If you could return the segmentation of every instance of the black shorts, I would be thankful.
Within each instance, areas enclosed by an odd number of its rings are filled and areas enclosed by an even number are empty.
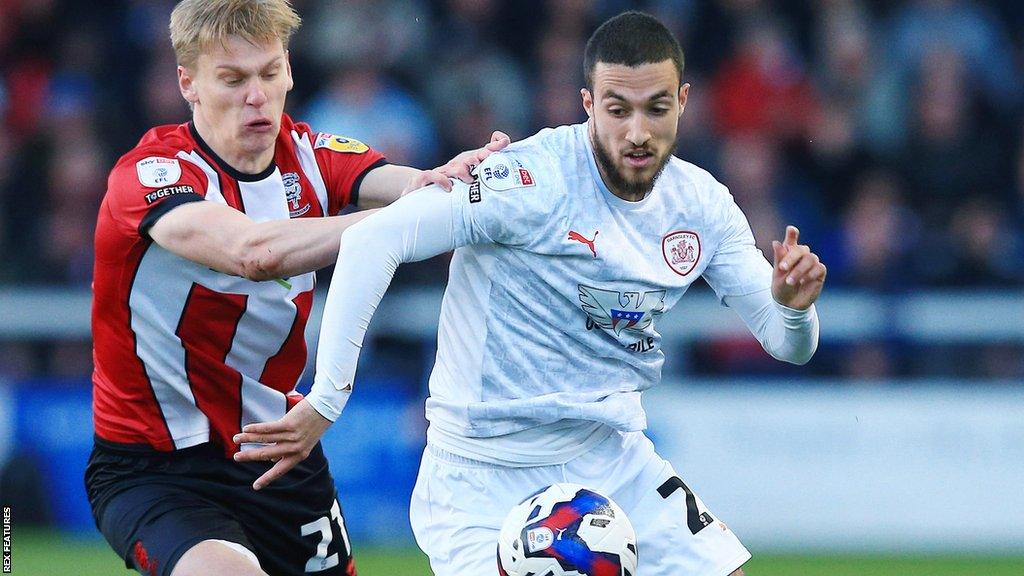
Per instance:
[[[134,450],[97,439],[85,474],[86,489],[97,526],[114,550],[125,560],[126,566],[149,576],[168,576],[185,551],[203,540],[214,539],[239,543],[255,553],[263,570],[272,576],[313,573],[324,576],[353,576],[355,572],[350,543],[326,460],[319,443],[307,459],[281,478],[257,492],[252,489],[252,482],[270,467],[270,463],[237,463],[225,457],[223,451],[210,443],[169,453]]]

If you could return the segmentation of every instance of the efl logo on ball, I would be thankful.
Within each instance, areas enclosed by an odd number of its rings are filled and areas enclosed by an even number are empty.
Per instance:
[[[546,549],[550,547],[554,541],[554,534],[549,528],[543,527],[532,529],[527,532],[527,548],[530,553]]]

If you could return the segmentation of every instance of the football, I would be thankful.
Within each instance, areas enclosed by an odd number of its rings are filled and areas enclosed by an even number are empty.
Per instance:
[[[562,483],[546,487],[523,501],[509,512],[500,531],[497,549],[499,576],[635,576],[637,564],[636,538],[633,527],[621,508],[609,498],[579,485]]]

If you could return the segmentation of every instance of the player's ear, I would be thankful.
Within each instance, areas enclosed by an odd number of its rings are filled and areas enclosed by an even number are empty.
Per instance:
[[[589,118],[593,118],[593,98],[591,92],[586,88],[582,88],[580,91],[581,94],[583,107],[587,114]]]
[[[689,83],[684,83],[679,90],[679,115],[681,116],[685,107],[688,97],[688,93],[690,85]]]
[[[183,66],[179,65],[177,68],[179,89],[183,97],[191,106],[198,102],[199,98],[195,88],[194,82],[190,72]]]

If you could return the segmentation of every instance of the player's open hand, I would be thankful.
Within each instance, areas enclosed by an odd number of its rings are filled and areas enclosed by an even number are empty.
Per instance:
[[[504,149],[510,142],[510,136],[500,131],[494,131],[488,144],[481,148],[461,153],[444,165],[434,169],[423,171],[410,181],[402,193],[403,196],[413,191],[431,184],[437,184],[450,193],[452,187],[450,179],[457,178],[468,184],[473,182],[471,171],[492,153]]]
[[[274,466],[256,480],[253,485],[253,490],[259,490],[282,476],[307,457],[331,422],[319,414],[305,399],[297,404],[282,418],[274,422],[248,424],[242,429],[242,433],[234,435],[233,441],[239,445],[249,443],[265,444],[265,446],[238,452],[234,456],[235,461],[242,462],[267,461],[274,462]]]
[[[809,308],[817,299],[821,292],[827,271],[817,255],[810,251],[809,246],[798,244],[799,230],[793,226],[787,226],[784,242],[773,241],[774,267],[772,286],[773,297],[780,304],[787,307],[802,310]]]

